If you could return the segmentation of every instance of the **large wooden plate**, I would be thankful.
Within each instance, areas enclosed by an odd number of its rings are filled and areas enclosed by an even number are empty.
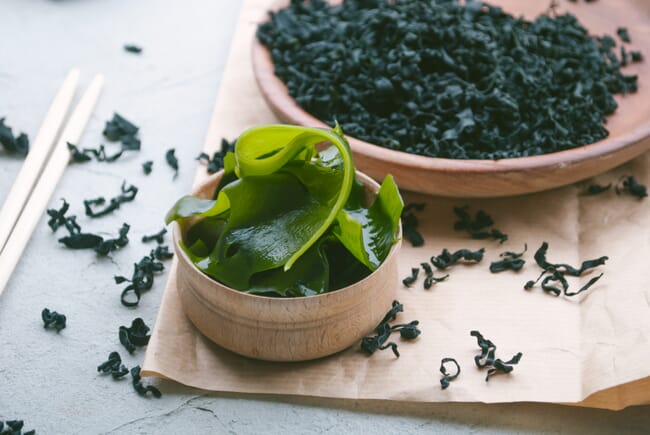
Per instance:
[[[608,120],[609,137],[596,143],[565,151],[538,156],[498,160],[458,160],[425,157],[387,149],[349,137],[357,167],[378,180],[388,173],[393,174],[400,188],[424,193],[455,197],[491,197],[515,195],[551,189],[597,175],[621,164],[641,154],[650,148],[650,0],[625,0],[571,3],[566,0],[560,0],[559,12],[571,12],[595,35],[609,34],[614,36],[619,25],[628,28],[633,43],[625,48],[642,50],[646,61],[628,66],[623,70],[627,74],[637,74],[639,78],[639,91],[634,94],[615,97],[620,106]],[[253,65],[257,82],[264,97],[273,111],[282,121],[300,125],[326,127],[324,123],[303,110],[289,95],[285,84],[276,77],[269,51],[255,39],[253,46]],[[546,9],[547,1],[534,2],[525,0],[494,0],[489,3],[499,5],[511,13],[533,19]],[[280,0],[273,5],[272,11],[288,6],[289,0]]]

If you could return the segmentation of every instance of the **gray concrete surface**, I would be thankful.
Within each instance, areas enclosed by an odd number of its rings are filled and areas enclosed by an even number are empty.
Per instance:
[[[396,405],[390,403],[211,394],[156,380],[164,395],[160,400],[136,396],[128,379],[117,381],[97,375],[95,368],[113,350],[119,350],[129,367],[142,362],[143,349],[130,356],[118,345],[117,328],[140,316],[153,325],[166,276],[160,275],[137,309],[125,309],[119,302],[120,288],[111,281],[114,274],[130,274],[133,263],[150,249],[139,241],[141,235],[160,229],[163,215],[174,199],[188,191],[216,94],[241,1],[225,0],[1,0],[0,5],[0,116],[6,116],[9,124],[33,137],[51,100],[67,70],[74,65],[81,67],[85,84],[94,72],[104,72],[108,84],[80,145],[98,146],[103,124],[116,110],[140,125],[143,149],[113,164],[93,163],[69,166],[50,203],[54,206],[65,196],[85,229],[114,233],[123,221],[132,224],[130,245],[108,258],[96,258],[95,253],[62,249],[42,218],[0,303],[0,420],[20,418],[40,434],[113,433],[119,434],[270,433],[575,433],[594,434],[650,432],[650,407],[640,407],[614,412],[535,404],[489,406],[476,404]],[[93,221],[83,216],[82,198],[116,194],[123,179],[141,188],[135,202],[126,204],[115,214]],[[0,200],[4,199],[22,161],[0,152]],[[67,314],[69,326],[59,334],[43,329],[39,313],[44,306]],[[165,149],[176,147],[182,170],[175,181],[164,161]],[[122,45],[131,41],[145,48],[140,57],[123,52]],[[144,177],[139,164],[148,159],[155,160],[153,174]]]

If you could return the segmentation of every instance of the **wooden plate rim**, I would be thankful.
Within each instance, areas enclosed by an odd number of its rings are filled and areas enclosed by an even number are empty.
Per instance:
[[[543,170],[576,165],[588,160],[605,158],[627,148],[634,148],[650,136],[650,116],[646,122],[622,135],[607,138],[591,144],[557,152],[533,156],[491,160],[469,159],[465,160],[429,157],[389,149],[347,136],[354,152],[365,157],[387,164],[404,166],[408,168],[454,174],[526,172]],[[269,50],[254,35],[251,54],[254,73],[258,86],[273,112],[285,122],[299,125],[326,128],[332,128],[301,108],[289,94],[286,85],[275,74]],[[268,21],[268,11],[275,11],[287,5],[287,0],[278,0],[271,5],[259,22]],[[650,144],[646,144],[634,156],[640,154],[644,148],[650,148]]]

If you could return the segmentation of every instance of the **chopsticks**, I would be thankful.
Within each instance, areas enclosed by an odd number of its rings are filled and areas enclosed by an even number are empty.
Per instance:
[[[72,70],[68,75],[53,102],[34,142],[32,150],[28,155],[0,214],[0,233],[6,240],[0,250],[0,296],[3,291],[37,224],[46,208],[52,194],[68,163],[70,157],[67,142],[77,143],[94,108],[104,83],[104,76],[96,75],[69,118],[50,155],[51,144],[55,142],[56,134],[60,129],[77,86],[79,70]],[[39,178],[39,171],[45,162],[45,166]],[[0,246],[3,241],[0,237]]]
[[[32,144],[31,149],[24,161],[20,171],[0,211],[0,253],[3,248],[26,202],[48,156],[65,118],[77,87],[79,76],[79,70],[74,69],[69,72],[47,113],[40,129]]]

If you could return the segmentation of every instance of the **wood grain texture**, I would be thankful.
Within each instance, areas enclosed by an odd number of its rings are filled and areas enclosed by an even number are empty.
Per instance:
[[[569,150],[539,156],[505,159],[497,161],[444,159],[419,156],[376,146],[354,138],[349,138],[357,167],[376,179],[381,179],[388,173],[392,173],[401,189],[452,197],[497,197],[537,192],[569,184],[597,175],[632,159],[650,149],[650,96],[650,61],[646,61],[623,68],[625,73],[639,75],[639,90],[635,94],[614,96],[620,105],[616,112],[608,118],[607,128],[610,132],[609,137],[596,143]],[[628,27],[633,42],[625,48],[629,50],[639,49],[646,52],[650,45],[650,3],[639,0],[620,0],[615,2],[602,1],[593,3],[562,1],[558,12],[570,12],[576,15],[581,23],[594,35],[610,34],[614,36],[618,26]],[[284,122],[307,126],[327,127],[324,123],[303,110],[289,95],[286,86],[275,74],[269,51],[255,39],[252,47],[253,65],[257,82],[265,99],[274,113]],[[492,0],[490,4],[498,4],[511,13],[533,19],[547,8],[549,2],[534,2],[519,0]],[[289,0],[279,0],[271,9],[276,10],[287,5]]]
[[[177,284],[184,311],[195,327],[211,340],[226,349],[251,358],[272,361],[301,361],[315,359],[336,353],[356,344],[379,323],[395,299],[397,286],[397,255],[401,242],[395,243],[382,265],[364,280],[342,289],[321,295],[295,298],[277,298],[246,294],[227,287],[205,275],[194,266],[178,243],[181,236],[178,224],[174,224],[174,247],[178,261]],[[221,176],[219,172],[198,187],[193,194],[206,198],[211,198]],[[380,187],[367,176],[357,173],[357,178],[375,194]],[[398,236],[402,237],[400,225]]]

